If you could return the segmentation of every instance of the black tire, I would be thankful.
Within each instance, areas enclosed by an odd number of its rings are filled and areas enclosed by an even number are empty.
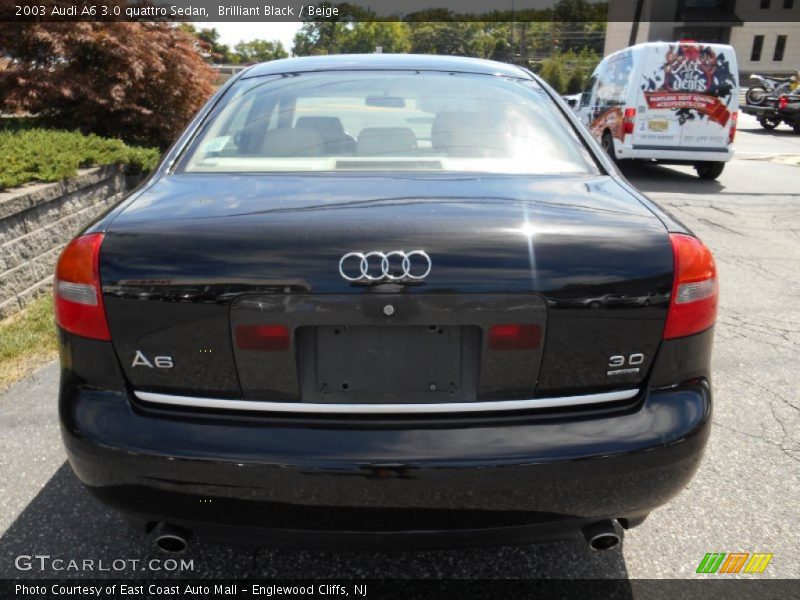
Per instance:
[[[781,123],[781,119],[766,117],[762,117],[758,119],[759,124],[766,130],[772,130],[776,128]]]
[[[610,157],[613,162],[617,163],[617,159],[615,155],[614,142],[613,137],[609,131],[605,131],[602,136],[601,141],[601,145],[606,153]]]
[[[761,85],[755,85],[748,88],[745,97],[747,105],[752,105],[757,106],[763,104],[767,96],[767,91],[765,87]]]
[[[800,118],[796,118],[791,124],[793,130],[795,134],[800,134]]]
[[[702,162],[694,165],[698,175],[701,179],[710,180],[714,180],[718,178],[724,170],[725,164],[724,162]]]

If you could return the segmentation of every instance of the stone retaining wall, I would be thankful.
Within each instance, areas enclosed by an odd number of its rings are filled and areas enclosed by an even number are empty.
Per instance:
[[[21,309],[32,299],[50,287],[56,261],[63,246],[77,233],[95,218],[120,200],[142,177],[127,177],[123,166],[108,166],[81,170],[77,176],[55,184],[32,184],[0,193],[0,319],[8,317]]]

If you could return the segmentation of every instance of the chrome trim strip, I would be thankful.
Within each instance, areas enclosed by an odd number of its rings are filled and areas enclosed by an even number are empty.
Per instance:
[[[575,406],[605,403],[630,399],[639,393],[638,389],[564,397],[519,400],[458,403],[403,404],[344,404],[298,403],[234,400],[192,397],[136,391],[134,395],[142,401],[166,405],[196,407],[200,408],[268,412],[329,414],[420,414],[510,411]]]
[[[652,150],[675,151],[687,151],[725,153],[730,149],[726,146],[725,148],[715,147],[691,147],[654,145],[642,144],[632,144],[632,150]]]

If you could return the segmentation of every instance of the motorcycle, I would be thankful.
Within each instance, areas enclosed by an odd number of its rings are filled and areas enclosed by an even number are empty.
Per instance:
[[[745,95],[746,103],[750,105],[761,106],[768,97],[789,93],[791,84],[796,81],[796,76],[792,76],[788,78],[771,78],[763,76],[754,73],[750,78],[760,82],[749,87]]]

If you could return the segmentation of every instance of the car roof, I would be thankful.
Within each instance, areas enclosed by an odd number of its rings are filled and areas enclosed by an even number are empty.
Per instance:
[[[639,52],[647,50],[669,48],[676,45],[701,45],[705,47],[719,48],[727,50],[734,50],[731,46],[726,44],[705,42],[697,42],[690,40],[680,40],[676,41],[671,41],[667,42],[663,41],[645,42],[620,49],[606,56],[604,60],[610,59],[626,53]]]
[[[242,75],[243,79],[279,74],[343,70],[422,70],[470,73],[507,76],[519,78],[532,79],[529,73],[517,66],[494,61],[472,58],[448,56],[404,54],[348,54],[346,55],[329,55],[302,57],[277,60],[256,65],[250,68]]]

